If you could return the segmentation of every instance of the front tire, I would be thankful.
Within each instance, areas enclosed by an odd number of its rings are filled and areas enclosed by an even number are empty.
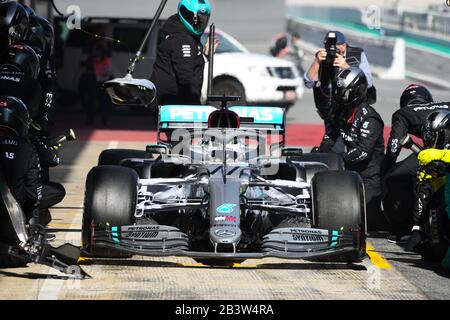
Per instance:
[[[364,191],[363,182],[358,173],[351,171],[324,171],[316,174],[312,181],[313,222],[314,226],[318,228],[332,230],[341,230],[345,232],[352,232],[359,229],[360,238],[355,240],[358,248],[349,253],[320,258],[321,261],[334,262],[351,262],[360,261],[365,255],[365,230],[366,225]]]
[[[131,257],[131,255],[114,249],[100,247],[95,245],[93,241],[93,227],[97,227],[106,230],[114,226],[132,225],[135,221],[135,213],[137,201],[137,193],[138,177],[136,172],[132,169],[116,166],[98,166],[91,169],[87,177],[82,228],[82,245],[86,252],[88,252],[90,257],[113,258],[120,258]]]

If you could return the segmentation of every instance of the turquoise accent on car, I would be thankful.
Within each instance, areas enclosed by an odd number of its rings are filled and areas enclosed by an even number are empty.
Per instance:
[[[235,206],[238,206],[235,204],[223,204],[217,208],[216,211],[220,213],[227,214],[232,213]]]
[[[119,227],[115,226],[111,228],[113,238],[112,236],[112,240],[117,243],[121,243],[120,242],[118,238],[118,228]]]
[[[237,113],[241,117],[252,118],[254,119],[254,123],[259,124],[263,124],[284,125],[284,109],[277,107],[253,106],[233,106],[229,108],[229,109]]]
[[[160,107],[160,123],[164,123],[171,122],[200,122],[207,123],[209,114],[217,109],[211,106],[203,105],[164,105]],[[252,118],[255,124],[270,124],[283,126],[284,122],[284,110],[278,107],[254,106],[233,106],[228,109],[235,112],[241,117],[248,118]]]
[[[332,233],[331,246],[337,246],[338,242],[338,240],[339,232],[336,230],[332,230]]]
[[[207,122],[209,114],[217,109],[211,106],[203,105],[164,105],[160,107],[160,122]]]

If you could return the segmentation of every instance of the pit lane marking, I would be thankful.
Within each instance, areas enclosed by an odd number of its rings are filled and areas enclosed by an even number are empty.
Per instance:
[[[50,223],[47,227],[47,229],[62,228],[66,228],[68,226],[72,226],[72,223]],[[78,230],[80,229],[75,229]]]
[[[110,141],[108,144],[107,149],[117,149],[119,144],[119,141]]]
[[[371,262],[377,267],[381,269],[391,269],[392,267],[392,265],[386,260],[377,252],[375,250],[372,246],[367,243],[366,246],[366,250],[367,254],[369,257]]]
[[[372,264],[381,269],[391,269],[392,265],[377,252],[376,251],[371,245],[367,244],[366,245],[366,251]],[[248,268],[249,269],[253,269],[258,267],[258,265],[254,264],[244,265],[237,263],[236,263],[231,267],[233,268],[244,269]],[[183,267],[210,267],[210,266],[199,263],[194,263],[190,264],[182,264]]]
[[[47,273],[47,278],[42,285],[38,293],[37,300],[57,300],[65,284],[63,280],[52,279],[52,275],[54,274],[55,270],[50,268]],[[70,228],[76,227],[75,226],[79,217],[75,214],[70,224]],[[70,242],[71,238],[73,238],[73,233],[67,232],[63,242]],[[63,275],[63,274],[57,271],[56,272]],[[80,281],[82,280],[77,280]]]

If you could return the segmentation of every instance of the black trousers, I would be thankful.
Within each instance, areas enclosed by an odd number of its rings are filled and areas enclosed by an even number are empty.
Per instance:
[[[39,224],[46,226],[52,220],[50,213],[49,208],[57,204],[62,201],[65,196],[65,191],[64,187],[60,184],[55,182],[46,182],[43,186],[41,202],[39,208]]]
[[[383,179],[382,183],[383,191],[382,198],[384,211],[385,215],[388,220],[391,234],[402,235],[410,233],[413,224],[412,213],[414,208],[415,194],[415,188],[418,164],[417,155],[412,154],[402,161],[395,164],[387,173]]]
[[[367,178],[363,177],[365,193],[366,207],[367,229],[368,232],[387,231],[388,227],[387,221],[381,209],[381,203],[382,193],[381,184],[379,176]]]

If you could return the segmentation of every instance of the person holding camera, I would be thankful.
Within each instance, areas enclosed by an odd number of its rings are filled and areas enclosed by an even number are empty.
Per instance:
[[[362,48],[349,46],[343,33],[339,31],[329,31],[324,39],[324,47],[318,50],[315,55],[315,59],[309,69],[304,75],[304,83],[307,88],[313,89],[314,93],[314,99],[318,114],[324,121],[326,131],[321,144],[329,143],[329,132],[334,125],[335,119],[336,104],[333,97],[333,83],[335,76],[341,71],[353,67],[358,67],[364,72],[368,85],[367,95],[366,99],[370,105],[376,103],[376,91],[373,82],[372,76],[367,58]]]
[[[341,70],[351,67],[358,67],[365,73],[368,84],[368,90],[369,100],[374,94],[370,91],[374,91],[372,74],[369,65],[367,57],[362,48],[349,46],[343,33],[339,31],[329,31],[324,40],[325,47],[318,50],[315,55],[315,59],[309,69],[304,75],[304,83],[307,88],[312,88],[316,86],[321,79],[321,76],[324,72],[324,64],[330,65],[334,68],[332,78]],[[370,105],[374,103],[374,101],[369,101]]]

